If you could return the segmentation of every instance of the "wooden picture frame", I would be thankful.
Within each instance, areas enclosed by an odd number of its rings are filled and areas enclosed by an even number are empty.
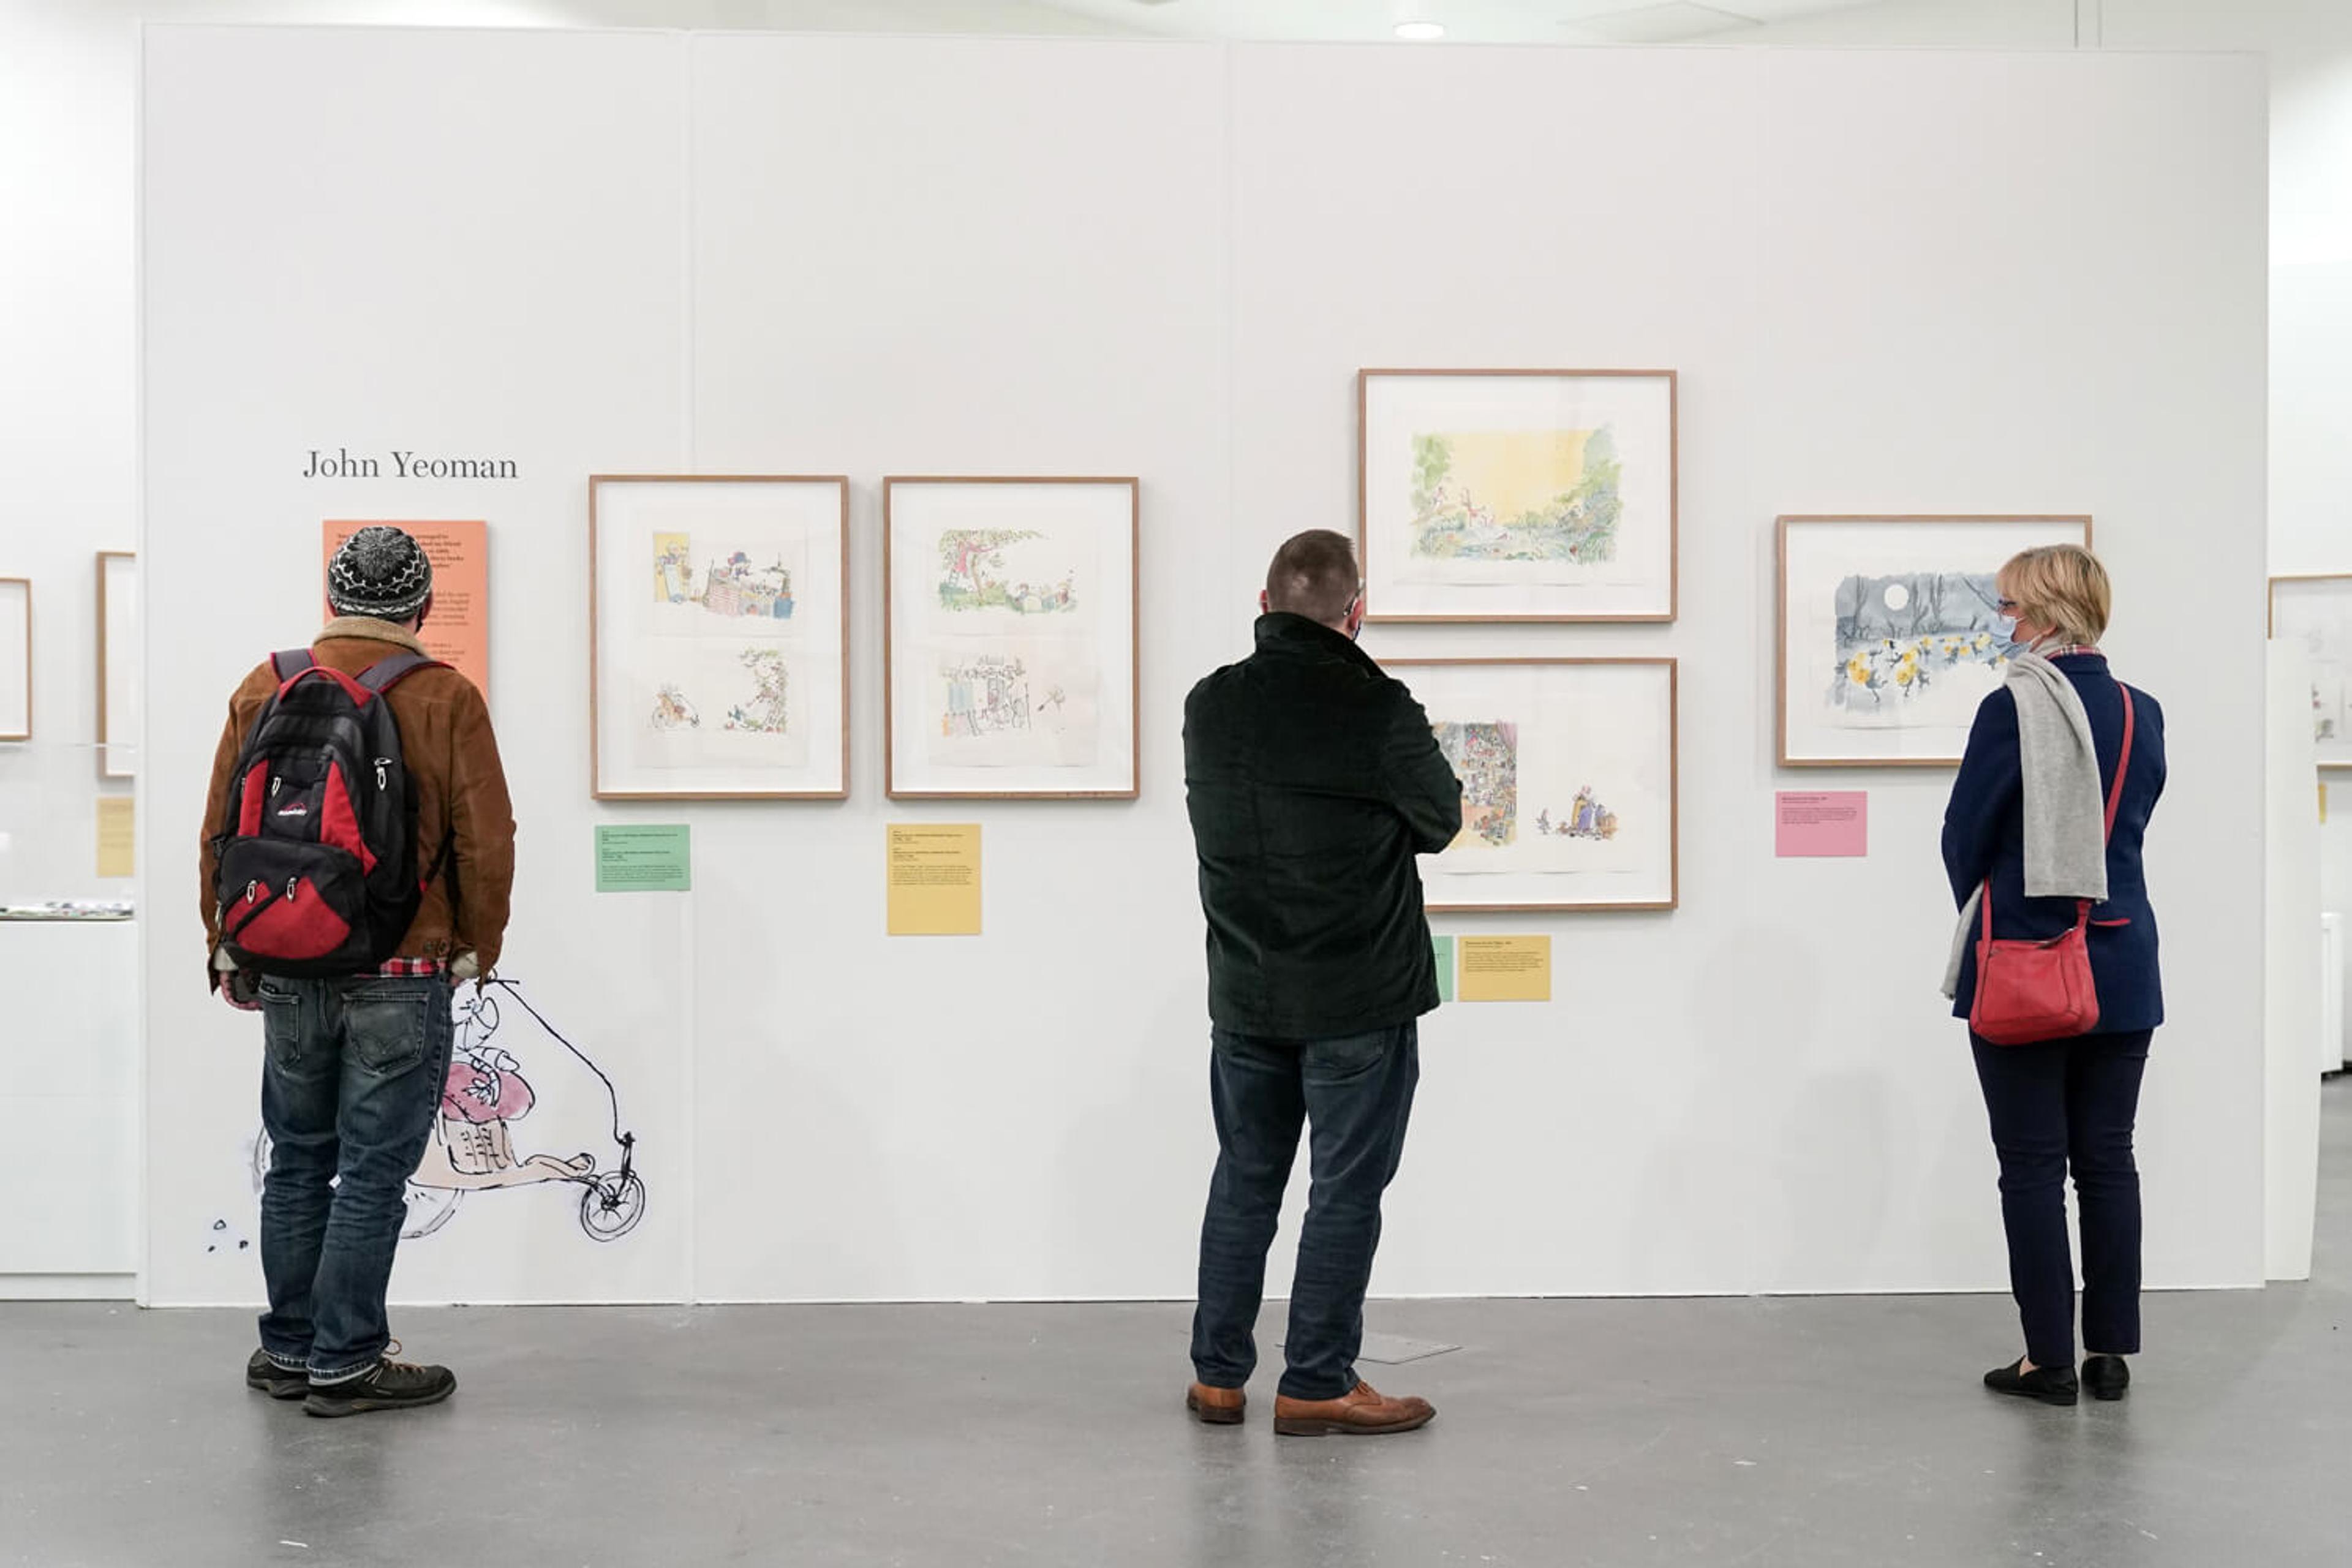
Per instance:
[[[140,666],[137,556],[131,552],[98,552],[97,556],[98,720],[97,731],[100,777],[125,780],[138,775],[137,757],[142,714],[142,672]]]
[[[2325,771],[2352,769],[2352,574],[2294,574],[2271,576],[2267,587],[2267,637],[2291,637],[2303,643],[2311,660],[2316,766]],[[2281,613],[2283,591],[2289,611],[2284,626]]]
[[[1368,621],[1378,623],[1672,623],[1679,613],[1679,376],[1673,369],[1372,369],[1357,374],[1357,536]],[[1606,473],[1594,464],[1594,447],[1605,437]],[[1564,516],[1538,517],[1538,506],[1559,506]],[[1605,527],[1592,510],[1606,503]]]
[[[1952,768],[1959,763],[1978,703],[2000,684],[2007,644],[1999,635],[1989,579],[2018,550],[2052,543],[2093,544],[2090,515],[2050,514],[1788,514],[1776,519],[1775,756],[1780,768]],[[1817,701],[1800,710],[1791,693],[1820,692]],[[1801,593],[1805,607],[1792,611],[1792,598]]]
[[[1389,658],[1380,662],[1414,689],[1458,773],[1460,751],[1483,742],[1507,746],[1511,759],[1508,838],[1497,842],[1466,815],[1464,834],[1445,852],[1423,860],[1425,904],[1431,913],[1532,912],[1661,912],[1679,908],[1679,660],[1674,657]],[[1547,710],[1552,727],[1592,749],[1571,758],[1531,746],[1516,731],[1527,721],[1515,715]],[[1655,835],[1618,846],[1617,808],[1664,805],[1666,821],[1661,847]],[[1646,721],[1577,711],[1633,701],[1656,702]],[[1511,861],[1465,870],[1447,867],[1448,857],[1499,853]],[[1510,694],[1484,676],[1514,671],[1529,676]],[[1570,676],[1644,676],[1643,680],[1596,679],[1579,692]],[[1447,735],[1448,729],[1500,731],[1499,736]],[[1475,707],[1482,723],[1447,719],[1448,711],[1468,714]],[[1474,833],[1489,839],[1484,847],[1469,844]]]
[[[850,792],[850,616],[849,492],[846,476],[635,474],[593,474],[589,479],[591,794],[597,800],[842,801]],[[642,668],[656,658],[718,689],[714,695],[735,705],[705,714],[681,681]],[[797,618],[803,604],[824,612],[784,633],[772,623]],[[694,563],[708,548],[730,552],[727,562]],[[743,544],[775,554],[763,567]],[[630,590],[623,565],[646,574]],[[624,649],[639,662],[620,668]]]
[[[1136,477],[1012,476],[891,476],[883,480],[885,790],[890,799],[1134,800],[1140,779],[1140,486]],[[1024,570],[1011,550],[1042,574],[1037,588],[986,578],[992,562],[1009,577]],[[959,564],[945,559],[950,537],[978,542]],[[908,564],[933,554],[940,563],[927,574]],[[1016,696],[1021,717],[998,725],[993,716],[1013,711]],[[1027,522],[1045,527],[991,527],[987,524]]]
[[[32,581],[23,577],[0,577],[0,742],[26,742],[33,738],[33,629]]]

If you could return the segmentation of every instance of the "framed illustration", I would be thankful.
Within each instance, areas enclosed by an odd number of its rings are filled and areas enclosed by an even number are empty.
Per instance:
[[[2060,543],[2090,546],[2093,522],[2085,516],[1786,516],[1778,520],[1777,710],[1778,761],[1782,767],[1948,767],[1958,764],[1979,705],[2005,678],[2010,648],[2000,623],[1994,577],[2002,564],[2024,548]]]
[[[884,481],[886,787],[891,798],[1134,799],[1139,776],[1138,646],[1139,487],[1137,479],[892,477]]]
[[[592,794],[598,799],[843,799],[848,792],[848,485],[845,477],[605,475],[590,479]]]
[[[30,740],[32,733],[32,625],[31,582],[22,578],[0,578],[0,742]]]
[[[1677,376],[1672,370],[1366,370],[1359,372],[1359,532],[1367,619],[1378,622],[1668,622],[1675,618],[1678,512]]]
[[[135,553],[102,551],[97,555],[99,688],[98,739],[101,777],[135,778],[141,730],[142,681],[138,607],[138,572]]]
[[[2293,640],[2306,651],[2310,668],[2315,738],[2320,768],[2352,768],[2352,574],[2275,576],[2270,580],[2269,635],[2275,639]]]
[[[1382,661],[1421,700],[1444,754],[1464,785],[1464,830],[1450,847],[1422,861],[1427,908],[1433,912],[1491,910],[1665,910],[1678,906],[1678,665],[1673,658],[1394,659]]]

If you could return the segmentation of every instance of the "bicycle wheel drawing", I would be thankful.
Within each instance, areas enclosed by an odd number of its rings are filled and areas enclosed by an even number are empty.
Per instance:
[[[596,1178],[588,1184],[581,1201],[581,1224],[585,1233],[597,1241],[614,1241],[629,1233],[643,1219],[646,1200],[645,1183],[633,1170],[608,1176]]]

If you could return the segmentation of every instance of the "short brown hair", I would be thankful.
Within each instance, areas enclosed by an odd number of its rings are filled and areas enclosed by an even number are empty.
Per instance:
[[[1275,554],[1265,586],[1270,609],[1296,614],[1326,625],[1336,625],[1346,617],[1362,586],[1351,540],[1329,530],[1309,530],[1292,536]]]
[[[2110,579],[2104,566],[2089,550],[2071,543],[2031,548],[2014,556],[2001,568],[1997,579],[2000,594],[2015,602],[2020,617],[2053,626],[2069,643],[2085,646],[2095,644],[2106,629],[2111,616],[2112,594]]]

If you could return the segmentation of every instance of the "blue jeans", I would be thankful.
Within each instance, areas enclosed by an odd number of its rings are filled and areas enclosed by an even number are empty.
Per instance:
[[[273,1149],[262,1195],[260,1244],[270,1310],[260,1318],[261,1348],[272,1362],[289,1370],[306,1370],[315,1384],[358,1377],[376,1365],[389,1342],[385,1301],[394,1258],[405,1216],[405,1184],[418,1166],[436,1121],[453,1047],[452,986],[445,977],[362,977],[324,980],[265,979],[260,987],[266,1045],[261,1114]]]
[[[2140,1351],[2141,1198],[2133,1145],[2136,1110],[2153,1031],[2137,1030],[2014,1047],[1995,1046],[1970,1035],[2000,1170],[2000,1187],[2014,1295],[2024,1329],[2028,1356],[2037,1366],[2065,1367],[2074,1363],[2074,1277],[2067,1228],[2064,1184],[2070,1166],[2080,1205],[2084,1281],[2082,1323],[2086,1349],[2097,1353],[2131,1354]]]
[[[1262,1303],[1265,1269],[1303,1123],[1310,1124],[1311,1191],[1299,1244],[1279,1394],[1310,1401],[1342,1397],[1356,1386],[1364,1298],[1380,1235],[1381,1195],[1398,1168],[1418,1075],[1416,1023],[1360,1035],[1297,1043],[1214,1030],[1210,1079],[1220,1148],[1202,1229],[1192,1354],[1198,1380],[1215,1388],[1240,1388],[1255,1368],[1255,1324]]]

